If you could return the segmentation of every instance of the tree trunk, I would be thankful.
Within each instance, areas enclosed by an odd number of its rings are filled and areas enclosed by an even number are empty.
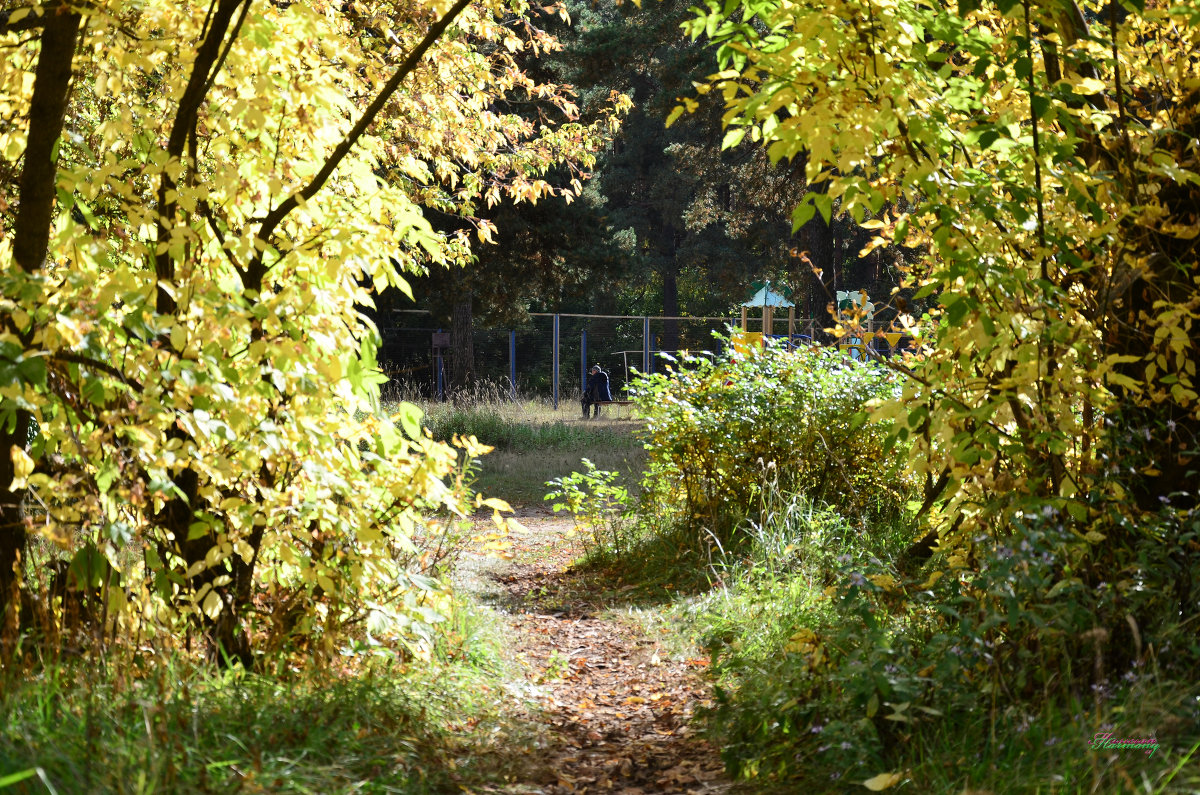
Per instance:
[[[468,387],[474,379],[473,322],[473,311],[472,296],[468,288],[461,293],[453,306],[451,327],[452,365],[452,384],[457,389]]]
[[[663,273],[663,298],[664,314],[670,318],[677,317],[680,313],[678,297],[678,262],[673,256]],[[679,324],[677,320],[668,319],[664,321],[664,332],[660,350],[675,351],[680,347],[679,340]]]
[[[29,133],[19,184],[20,202],[14,229],[13,257],[20,268],[30,274],[42,268],[47,255],[56,191],[55,147],[60,136],[68,100],[74,55],[81,21],[80,14],[55,12],[48,15],[41,39],[41,47],[30,104]],[[25,550],[27,535],[22,514],[22,491],[9,491],[16,475],[12,455],[13,448],[25,450],[32,416],[24,410],[16,410],[12,428],[0,420],[0,663],[7,657],[19,627],[21,558]],[[26,346],[32,341],[33,328],[17,330],[9,319],[5,324],[18,334]]]
[[[20,180],[20,202],[14,230],[13,258],[26,273],[32,273],[43,265],[47,252],[57,186],[55,152],[60,137],[68,99],[74,56],[81,18],[78,14],[58,13],[59,9],[48,15],[41,41],[41,51],[36,69],[34,87],[30,102],[29,133]]]
[[[815,336],[820,336],[820,330],[835,325],[835,315],[829,312],[828,307],[835,302],[835,270],[833,236],[831,228],[818,213],[801,229],[812,266],[817,272],[811,273],[809,290],[811,315],[816,322]]]
[[[10,452],[13,446],[24,449],[29,426],[30,414],[18,410],[15,427],[11,433],[0,427],[0,664],[8,657],[19,627],[20,593],[20,566],[27,539],[22,510],[23,490],[10,491],[8,487],[15,477],[15,469]]]
[[[672,221],[666,221],[663,225],[659,242],[659,248],[664,260],[664,266],[662,271],[663,287],[663,306],[664,314],[669,317],[679,316],[678,285],[679,264],[677,255],[680,235]],[[679,323],[675,320],[665,320],[664,331],[658,350],[676,351],[679,347]]]

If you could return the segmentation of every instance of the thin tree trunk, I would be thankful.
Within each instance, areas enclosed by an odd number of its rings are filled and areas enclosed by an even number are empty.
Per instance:
[[[452,312],[451,342],[453,361],[452,383],[456,389],[468,387],[474,379],[473,324],[473,309],[472,296],[469,289],[464,289],[455,303]]]
[[[680,312],[678,297],[678,263],[673,257],[663,274],[663,292],[664,314],[671,318],[678,316]],[[677,320],[668,319],[664,321],[664,332],[660,350],[674,351],[679,348],[679,324]]]
[[[54,151],[61,134],[69,93],[74,56],[81,20],[80,14],[49,14],[41,41],[41,51],[36,69],[34,88],[30,103],[29,133],[20,180],[20,203],[14,231],[13,257],[25,273],[32,273],[43,266],[47,251],[57,185]]]
[[[679,271],[678,254],[679,235],[673,222],[667,221],[662,228],[659,248],[665,261],[662,273],[663,285],[663,300],[664,314],[669,317],[675,317],[680,315],[678,296],[678,275]],[[664,331],[659,350],[673,351],[679,349],[679,325],[677,320],[665,320]]]
[[[830,227],[818,213],[801,229],[812,266],[818,273],[811,274],[810,289],[812,316],[816,321],[817,333],[823,328],[835,325],[835,315],[828,311],[828,307],[835,302],[835,271],[833,234]]]

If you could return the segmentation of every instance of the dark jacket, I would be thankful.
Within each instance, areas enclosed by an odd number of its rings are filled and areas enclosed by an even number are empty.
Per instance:
[[[585,400],[590,403],[606,401],[612,401],[610,390],[608,374],[601,370],[589,374],[587,385],[584,394]]]

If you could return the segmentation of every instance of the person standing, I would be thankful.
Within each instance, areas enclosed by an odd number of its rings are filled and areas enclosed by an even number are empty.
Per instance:
[[[589,417],[589,407],[594,409],[594,417],[598,418],[600,414],[600,403],[612,401],[608,375],[604,372],[599,364],[595,364],[591,370],[584,391],[582,403],[584,419]]]

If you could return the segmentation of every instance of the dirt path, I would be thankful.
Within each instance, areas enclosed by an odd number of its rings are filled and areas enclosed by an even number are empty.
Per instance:
[[[697,672],[707,662],[677,651],[665,633],[654,638],[641,623],[621,614],[622,591],[601,575],[580,572],[569,567],[580,550],[564,537],[571,520],[536,513],[520,518],[529,532],[513,536],[515,557],[509,561],[480,557],[468,562],[460,582],[497,610],[505,626],[511,658],[524,677],[523,689],[531,702],[528,719],[541,725],[521,780],[497,793],[619,793],[623,795],[649,795],[653,793],[729,793],[717,752],[690,729],[689,720],[697,704],[705,703],[709,693]]]

